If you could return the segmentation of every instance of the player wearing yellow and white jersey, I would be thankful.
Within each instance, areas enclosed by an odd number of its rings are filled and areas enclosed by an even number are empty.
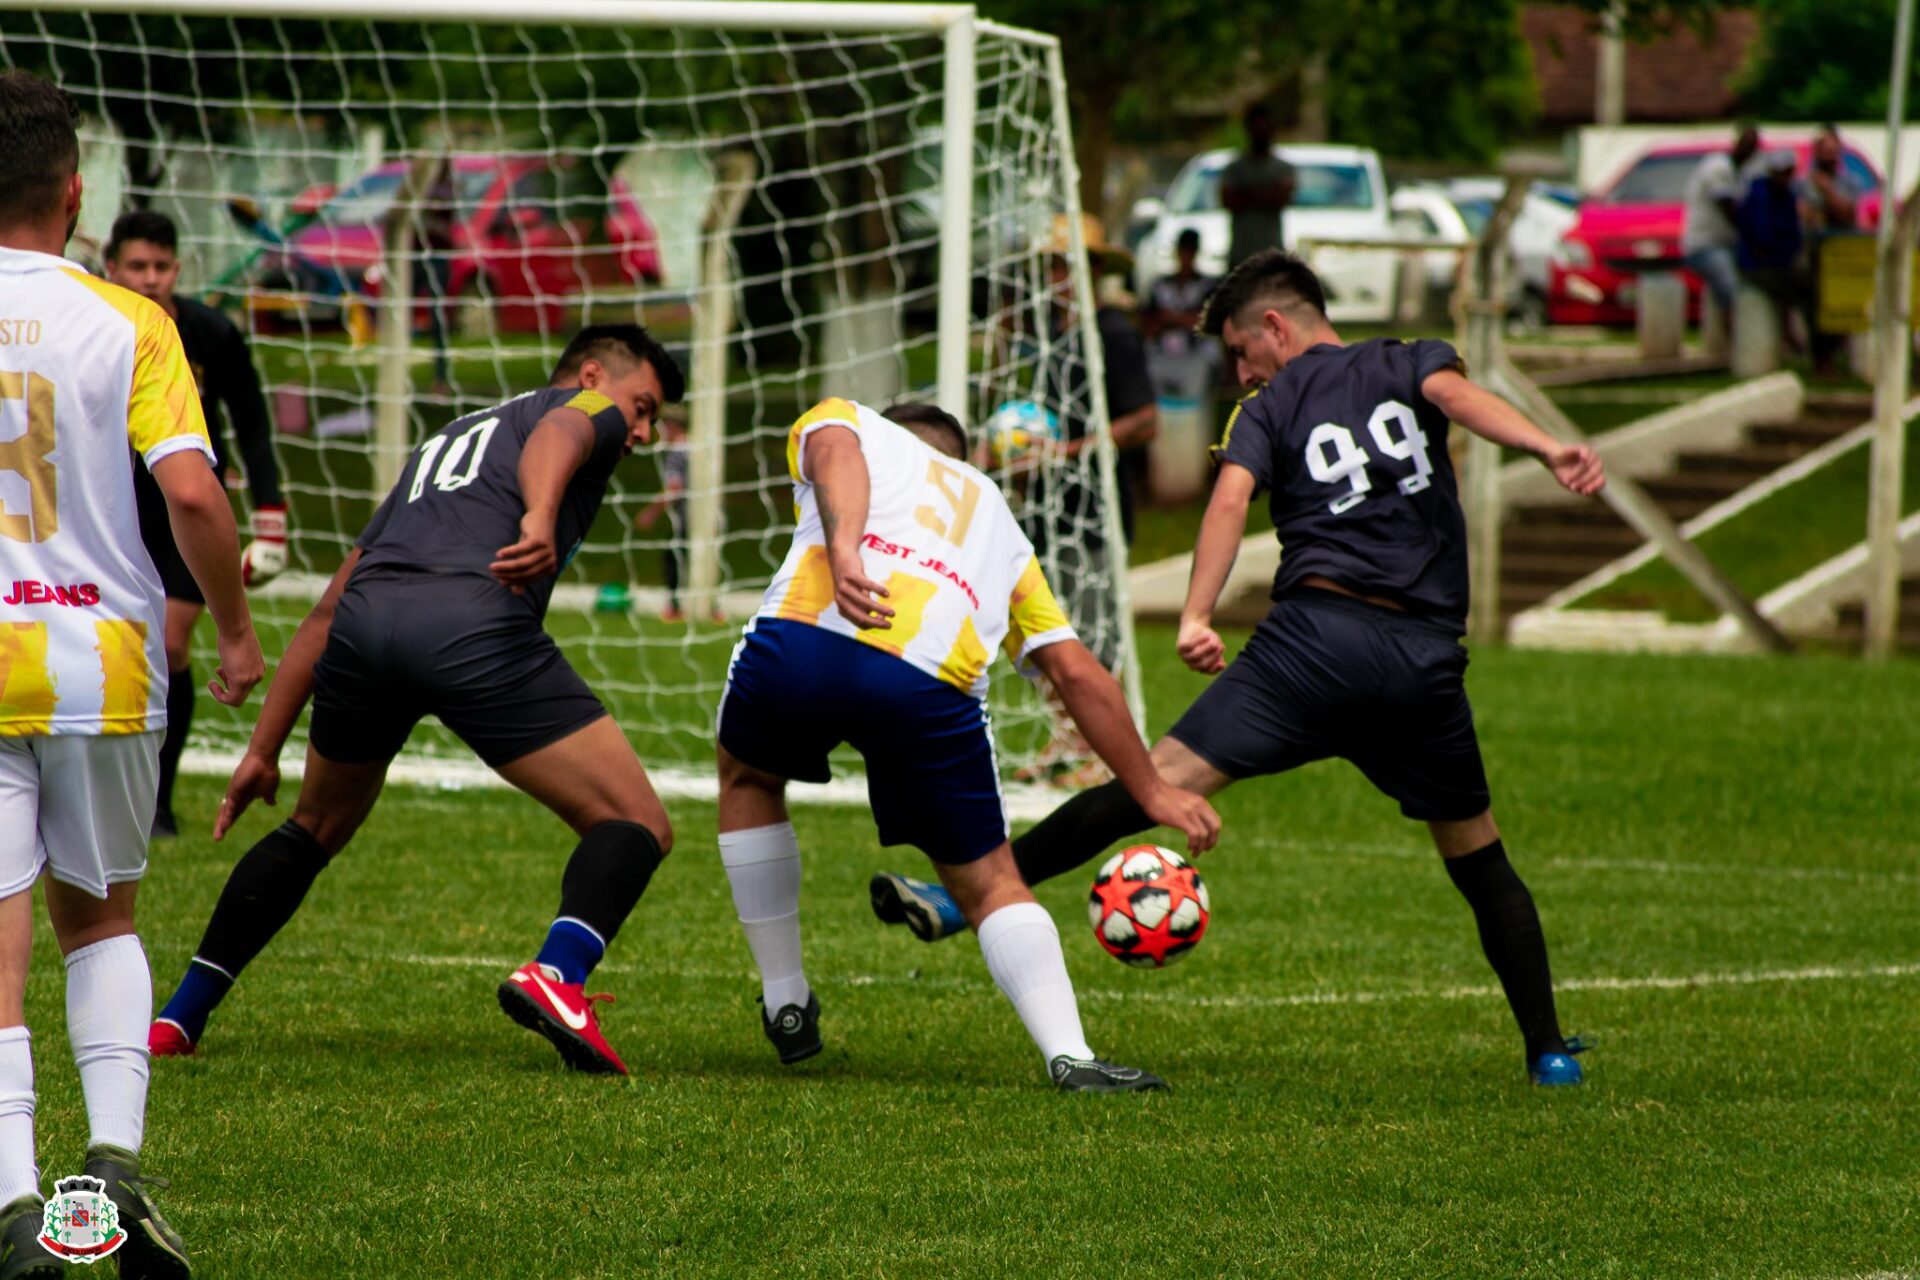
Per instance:
[[[1152,1074],[1099,1061],[1085,1040],[1054,923],[1026,889],[1013,863],[984,699],[992,653],[1002,647],[1027,673],[1042,672],[1058,690],[1090,743],[1143,805],[1203,850],[1216,840],[1220,820],[1202,799],[1158,781],[1115,680],[1081,644],[1055,600],[1030,545],[991,479],[966,464],[966,433],[954,418],[931,405],[899,405],[883,412],[831,398],[801,417],[789,433],[788,458],[799,522],[790,552],[733,657],[718,723],[721,852],[740,919],[761,974],[764,1031],[785,1063],[819,1053],[818,1004],[803,974],[798,920],[799,850],[783,799],[787,780],[826,781],[830,750],[851,743],[866,760],[869,797],[882,844],[912,844],[926,853],[980,941],[987,966],[1041,1050],[1052,1081],[1063,1090],[1132,1091],[1162,1087]],[[875,894],[907,891],[900,909],[910,909],[912,882],[889,876]]]
[[[930,446],[913,432],[866,406],[842,399],[826,399],[798,419],[789,432],[787,454],[799,518],[789,552],[755,616],[807,623],[891,653],[955,688],[984,699],[991,656],[1003,643],[1010,658],[1030,674],[1033,653],[1076,635],[1054,597],[1031,545],[994,482],[975,468]],[[859,552],[867,575],[883,585],[893,614],[887,628],[856,624],[836,610],[820,492],[799,468],[807,439],[830,425],[855,430],[869,477],[869,505]]]
[[[34,1159],[32,1064],[22,1002],[31,944],[31,888],[45,868],[48,911],[66,961],[69,1030],[91,1126],[86,1172],[102,1178],[129,1235],[119,1254],[121,1276],[186,1277],[184,1247],[149,1199],[139,1174],[148,1070],[145,1034],[151,1010],[151,979],[132,919],[137,882],[145,869],[166,695],[162,584],[141,542],[129,445],[142,457],[167,500],[179,547],[217,619],[220,657],[212,692],[237,705],[263,673],[242,586],[237,534],[224,490],[216,476],[198,397],[174,324],[156,304],[87,276],[59,256],[77,218],[81,193],[74,105],[58,87],[16,71],[0,77],[0,150],[10,169],[0,193],[0,1276],[62,1275],[59,1263],[36,1242],[41,1204]]]

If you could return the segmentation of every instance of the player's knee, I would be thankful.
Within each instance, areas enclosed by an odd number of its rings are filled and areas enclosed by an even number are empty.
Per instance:
[[[359,826],[359,819],[346,817],[326,811],[296,807],[295,812],[283,828],[297,831],[311,841],[314,849],[323,861],[328,861],[345,847]]]

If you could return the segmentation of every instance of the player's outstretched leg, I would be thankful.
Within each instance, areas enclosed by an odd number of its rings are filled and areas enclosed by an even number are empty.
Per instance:
[[[596,1004],[613,1002],[611,995],[584,992],[585,982],[636,905],[672,844],[668,818],[629,743],[611,718],[603,716],[560,740],[496,768],[504,778],[548,807],[581,836],[563,874],[559,907],[536,958],[512,972],[497,990],[501,1009],[515,1022],[548,1038],[570,1068],[590,1073],[627,1074],[627,1069],[600,1029]]]
[[[1073,870],[1097,858],[1116,843],[1150,830],[1154,824],[1118,780],[1087,789],[1069,798],[1044,819],[1011,842],[1012,854],[1022,880],[1031,886]],[[943,887],[883,872],[869,882],[874,914],[885,924],[904,924],[923,941],[935,941],[961,931],[966,919]],[[1170,783],[1210,796],[1233,781],[1175,738],[1162,738],[1151,750],[1157,770]]]
[[[388,762],[349,764],[328,760],[309,747],[300,798],[292,818],[254,844],[231,871],[200,944],[185,974],[149,1031],[148,1046],[153,1056],[185,1056],[195,1052],[209,1019],[242,972],[292,918],[314,881],[366,818],[382,787]]]
[[[1558,1020],[1544,935],[1532,896],[1510,863],[1489,812],[1465,822],[1435,822],[1430,824],[1449,875],[1474,912],[1482,947],[1499,980],[1525,1040],[1526,1060],[1530,1082],[1542,1085],[1574,1085],[1582,1083],[1584,1073],[1575,1057],[1585,1046],[1563,1038]]]
[[[132,923],[137,880],[112,884],[104,901],[51,877],[47,882],[48,912],[66,959],[68,1034],[81,1083],[90,1129],[84,1173],[102,1179],[128,1238],[118,1253],[120,1275],[158,1280],[187,1280],[191,1269],[181,1237],[163,1218],[140,1174],[149,1078],[148,1055],[143,1042],[153,1008],[150,968]]]
[[[1043,1057],[1052,1083],[1065,1092],[1139,1092],[1166,1088],[1164,1080],[1140,1069],[1116,1065],[1097,1058],[1087,1043],[1054,921],[1020,880],[1009,846],[1003,845],[976,861],[962,864],[936,864],[942,880],[974,928],[990,975],[1012,1004]]]
[[[804,974],[799,920],[800,850],[784,802],[785,779],[750,767],[719,747],[718,756],[721,787],[719,847],[738,918],[761,977],[761,1026],[782,1064],[794,1064],[819,1054],[824,1046],[819,1031],[820,1006]]]

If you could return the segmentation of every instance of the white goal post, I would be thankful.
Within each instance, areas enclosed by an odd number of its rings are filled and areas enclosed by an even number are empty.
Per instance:
[[[654,767],[705,770],[728,651],[782,554],[793,522],[780,444],[793,417],[818,398],[933,399],[976,431],[1002,403],[1034,401],[1098,443],[1083,453],[1046,445],[1037,464],[1001,476],[1083,638],[1121,677],[1137,721],[1144,712],[1126,591],[1127,560],[1060,48],[1056,38],[989,22],[965,4],[640,0],[0,0],[0,68],[22,67],[60,82],[81,106],[86,209],[70,255],[96,269],[114,214],[139,206],[167,213],[181,228],[182,293],[208,297],[249,330],[292,515],[291,572],[255,598],[264,647],[276,655],[353,540],[409,448],[450,419],[539,385],[566,338],[583,320],[642,319],[690,373],[685,440],[622,465],[594,531],[556,589],[548,626]],[[1003,667],[992,702],[1002,764],[1013,770],[1044,755],[1053,713]],[[201,761],[237,752],[251,716],[205,704],[194,723]],[[416,733],[408,754],[426,764],[466,754],[431,724]],[[1049,270],[1066,236],[1067,279]]]

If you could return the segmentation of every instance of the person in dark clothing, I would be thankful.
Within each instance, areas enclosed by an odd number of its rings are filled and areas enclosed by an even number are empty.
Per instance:
[[[246,338],[225,313],[176,292],[180,271],[177,231],[169,217],[153,211],[132,211],[116,219],[106,250],[107,279],[159,303],[174,319],[201,397],[221,476],[230,476],[232,455],[222,419],[231,427],[251,497],[253,540],[243,552],[243,578],[247,586],[259,586],[285,569],[288,524],[262,391]],[[197,693],[190,667],[192,633],[205,607],[204,597],[177,548],[161,490],[143,465],[135,468],[135,491],[143,540],[166,591],[165,644],[170,671],[167,732],[161,749],[157,801],[152,833],[156,839],[178,835],[171,800],[179,762],[189,734]]]
[[[1778,150],[1766,156],[1762,171],[1749,185],[1738,209],[1738,262],[1743,278],[1767,294],[1780,310],[1782,329],[1792,347],[1799,348],[1788,318],[1796,311],[1802,316],[1809,336],[1817,333],[1817,311],[1810,273],[1803,252],[1805,245],[1801,205],[1794,178],[1796,159],[1792,151]]]
[[[1522,1034],[1528,1077],[1537,1084],[1578,1084],[1583,1073],[1559,1027],[1542,928],[1532,897],[1509,862],[1497,827],[1464,681],[1468,655],[1458,642],[1468,607],[1466,529],[1447,446],[1450,422],[1539,459],[1569,492],[1591,496],[1605,483],[1600,458],[1589,445],[1561,445],[1495,396],[1469,383],[1457,352],[1446,342],[1378,339],[1345,345],[1326,318],[1324,290],[1307,264],[1290,254],[1269,249],[1235,268],[1208,301],[1202,328],[1220,336],[1242,382],[1254,386],[1230,419],[1217,455],[1221,470],[1200,533],[1176,647],[1185,664],[1215,679],[1151,752],[1165,782],[1204,794],[1333,756],[1349,760],[1410,819],[1426,822],[1451,878],[1475,915],[1483,948],[1502,985]],[[1029,885],[1072,870],[1153,825],[1112,783],[1082,791],[1013,842],[1016,861]],[[1211,618],[1242,540],[1249,505],[1264,490],[1284,554],[1273,588],[1273,609],[1231,663]],[[947,935],[937,910],[903,921],[928,940]]]

